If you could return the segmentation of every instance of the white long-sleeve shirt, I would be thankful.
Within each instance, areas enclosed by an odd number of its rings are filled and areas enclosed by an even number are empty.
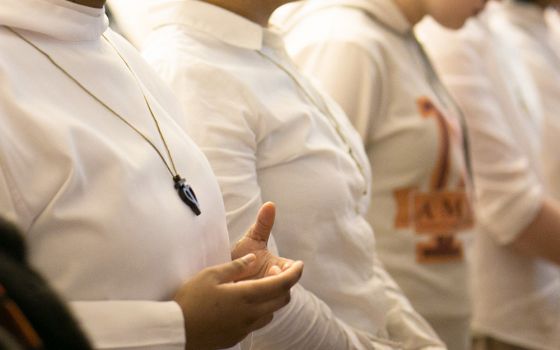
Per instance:
[[[498,32],[514,45],[535,83],[542,106],[543,116],[543,141],[542,148],[543,158],[542,163],[544,176],[547,186],[547,192],[556,198],[560,199],[560,99],[560,50],[556,50],[553,35],[545,19],[545,10],[535,4],[523,3],[518,1],[508,0],[496,6],[492,14],[492,22]]]
[[[560,273],[556,266],[540,259],[521,256],[508,246],[535,217],[543,202],[544,185],[540,161],[542,120],[539,101],[534,85],[517,52],[504,37],[499,36],[491,29],[487,13],[480,18],[471,20],[463,30],[455,32],[445,30],[431,22],[426,22],[419,32],[442,77],[466,115],[472,150],[478,230],[475,239],[473,259],[473,289],[474,311],[473,327],[477,331],[509,343],[533,349],[552,350],[560,348]]]
[[[107,28],[107,19],[102,9],[94,9],[62,0],[1,0],[0,5],[0,215],[14,221],[23,231],[28,245],[30,261],[69,303],[97,349],[134,349],[183,350],[185,346],[184,321],[180,307],[171,300],[182,283],[203,268],[230,260],[229,245],[222,197],[207,160],[177,123],[181,116],[181,108],[170,91],[130,45]],[[170,175],[160,158],[147,142],[83,90],[35,48],[5,27],[10,27],[46,53],[73,77],[147,136],[165,154],[164,147],[137,83],[121,59],[102,34],[113,43],[138,77],[157,118],[179,171],[196,190],[203,214],[197,217],[179,198]]]
[[[458,319],[465,339],[455,341],[467,345],[470,302],[468,283],[467,249],[473,218],[467,187],[468,182],[463,149],[459,112],[444,90],[413,35],[411,25],[392,0],[319,0],[307,2],[304,6],[282,9],[288,13],[276,15],[284,31],[288,51],[300,68],[321,82],[323,86],[343,108],[362,137],[373,172],[371,200],[372,204],[367,214],[368,221],[375,229],[380,258],[420,314],[426,317],[451,322]],[[442,206],[447,201],[460,205],[455,213],[446,212]],[[442,237],[451,237],[452,244],[438,244]]]
[[[231,241],[235,242],[246,229],[263,201],[275,201],[279,209],[273,233],[280,255],[305,261],[306,270],[288,308],[276,315],[272,324],[253,336],[253,347],[271,349],[370,349],[382,346],[374,337],[384,337],[401,343],[406,349],[441,348],[440,343],[427,325],[413,310],[377,260],[374,233],[364,218],[369,204],[370,170],[360,139],[339,107],[309,84],[298,72],[285,54],[281,38],[271,31],[223,9],[198,1],[162,1],[149,12],[154,15],[151,25],[157,28],[146,43],[144,54],[179,95],[188,114],[183,124],[208,157],[221,185],[226,206]]]

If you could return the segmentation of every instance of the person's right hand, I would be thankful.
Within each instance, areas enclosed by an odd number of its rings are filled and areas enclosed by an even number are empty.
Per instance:
[[[273,312],[288,304],[290,298],[290,290],[301,277],[303,266],[302,262],[296,262],[286,269],[277,274],[259,279],[233,283],[241,278],[249,272],[256,259],[255,254],[249,254],[243,257],[228,263],[204,269],[184,284],[178,292],[174,299],[181,307],[185,319],[186,341],[186,349],[191,350],[217,349],[231,347],[243,340],[249,333],[266,325],[273,319]]]

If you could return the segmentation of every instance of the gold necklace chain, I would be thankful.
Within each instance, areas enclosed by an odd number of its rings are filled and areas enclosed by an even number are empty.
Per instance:
[[[56,67],[84,91],[100,104],[123,122],[145,140],[157,153],[164,163],[170,174],[174,177],[178,174],[172,157],[156,117],[155,116],[136,75],[132,70],[129,65],[111,42],[103,35],[103,37],[116,52],[133,76],[137,84],[140,88],[142,94],[151,116],[155,123],[159,134],[165,147],[171,162],[171,168],[162,154],[154,143],[144,134],[112,108],[95,95],[61,66],[48,54],[32,42],[11,28],[6,27],[21,39],[34,48],[43,55]]]
[[[102,36],[117,54],[133,77],[142,95],[149,112],[156,126],[158,132],[170,161],[170,165],[166,160],[163,154],[153,142],[143,133],[126,119],[95,95],[60,65],[46,52],[12,28],[7,26],[6,28],[39,52],[44,56],[57,68],[85,92],[124,123],[147,142],[158,155],[171,175],[180,198],[191,208],[196,215],[200,215],[200,208],[194,191],[179,174],[167,143],[158,121],[145,93],[139,78],[114,44],[103,34]]]
[[[355,153],[350,143],[346,137],[340,125],[334,116],[326,101],[321,100],[321,103],[317,102],[315,98],[311,94],[299,81],[297,77],[280,63],[259,50],[255,51],[262,57],[269,61],[288,75],[293,82],[297,85],[311,103],[321,112],[325,115],[335,129],[336,133],[347,149],[348,154],[349,154],[359,171],[366,184],[363,193],[367,193],[367,184],[365,172],[363,167],[357,158]],[[321,98],[318,92],[319,98]],[[323,106],[321,109],[320,105]]]

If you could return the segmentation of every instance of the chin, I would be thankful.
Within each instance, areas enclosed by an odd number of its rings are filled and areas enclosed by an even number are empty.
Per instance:
[[[440,24],[441,25],[446,28],[452,30],[458,30],[462,28],[465,24],[467,20],[468,19],[458,19],[456,20],[439,22]]]

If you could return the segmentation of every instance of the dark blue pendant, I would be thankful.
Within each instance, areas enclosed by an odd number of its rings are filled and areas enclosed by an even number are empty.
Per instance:
[[[199,216],[201,213],[200,207],[195,193],[191,186],[187,184],[185,179],[180,177],[180,175],[176,175],[173,179],[175,184],[174,186],[177,191],[179,196],[184,203],[193,211],[196,216]]]

